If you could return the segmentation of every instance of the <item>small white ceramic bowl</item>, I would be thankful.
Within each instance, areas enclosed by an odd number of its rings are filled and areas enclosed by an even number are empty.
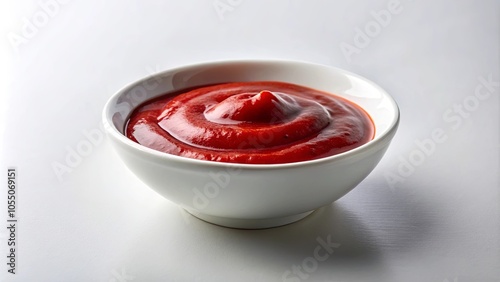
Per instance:
[[[302,219],[316,209],[329,204],[343,196],[357,185],[372,171],[384,154],[397,130],[399,119],[399,111],[397,105],[390,95],[371,81],[346,71],[331,67],[302,62],[263,60],[248,60],[205,63],[175,68],[142,79],[127,86],[112,96],[105,106],[103,113],[104,125],[117,153],[132,172],[151,188],[169,200],[179,205],[198,218],[219,225],[238,228],[265,228],[283,225]],[[316,160],[293,163],[265,165],[224,163],[191,159],[168,154],[145,147],[130,140],[124,134],[124,128],[131,111],[143,102],[167,93],[202,85],[243,81],[279,81],[297,84],[339,95],[358,104],[368,112],[375,124],[376,135],[373,140],[355,149],[336,155]]]

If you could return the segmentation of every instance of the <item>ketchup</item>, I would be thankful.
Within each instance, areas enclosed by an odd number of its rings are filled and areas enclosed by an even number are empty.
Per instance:
[[[196,159],[221,162],[255,164],[276,164],[297,162],[311,160],[339,154],[360,146],[373,139],[375,130],[372,120],[364,110],[352,102],[337,96],[302,86],[281,82],[259,81],[261,82],[244,82],[226,83],[201,87],[186,91],[180,94],[167,94],[143,104],[134,110],[126,127],[126,136],[132,140],[147,147],[170,154]]]

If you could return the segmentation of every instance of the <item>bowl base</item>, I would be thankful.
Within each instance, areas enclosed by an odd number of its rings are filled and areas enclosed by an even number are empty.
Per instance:
[[[300,220],[304,218],[314,211],[310,211],[290,216],[276,218],[262,219],[242,219],[221,217],[204,214],[194,210],[188,209],[184,209],[189,213],[194,216],[206,222],[221,226],[226,227],[241,229],[262,229],[276,227],[286,225]]]

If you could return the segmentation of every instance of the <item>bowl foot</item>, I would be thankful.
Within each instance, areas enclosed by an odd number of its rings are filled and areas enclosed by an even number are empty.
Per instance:
[[[230,218],[207,215],[194,210],[188,209],[184,209],[189,213],[194,216],[202,220],[213,224],[222,226],[226,227],[242,229],[262,229],[276,227],[286,225],[300,220],[304,218],[314,211],[310,211],[295,215],[283,217],[276,218],[262,219],[246,219]]]

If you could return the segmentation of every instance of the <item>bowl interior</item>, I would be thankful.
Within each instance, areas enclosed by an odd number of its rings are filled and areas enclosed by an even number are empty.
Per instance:
[[[331,67],[300,62],[280,61],[231,61],[200,64],[168,70],[143,79],[128,86],[117,92],[108,102],[104,111],[105,124],[109,124],[115,133],[123,134],[125,125],[130,114],[141,103],[169,92],[178,91],[187,88],[204,85],[228,82],[249,81],[279,81],[297,84],[338,95],[354,102],[366,110],[374,121],[376,132],[374,140],[385,134],[397,123],[399,113],[396,103],[385,91],[371,81],[346,71]]]

